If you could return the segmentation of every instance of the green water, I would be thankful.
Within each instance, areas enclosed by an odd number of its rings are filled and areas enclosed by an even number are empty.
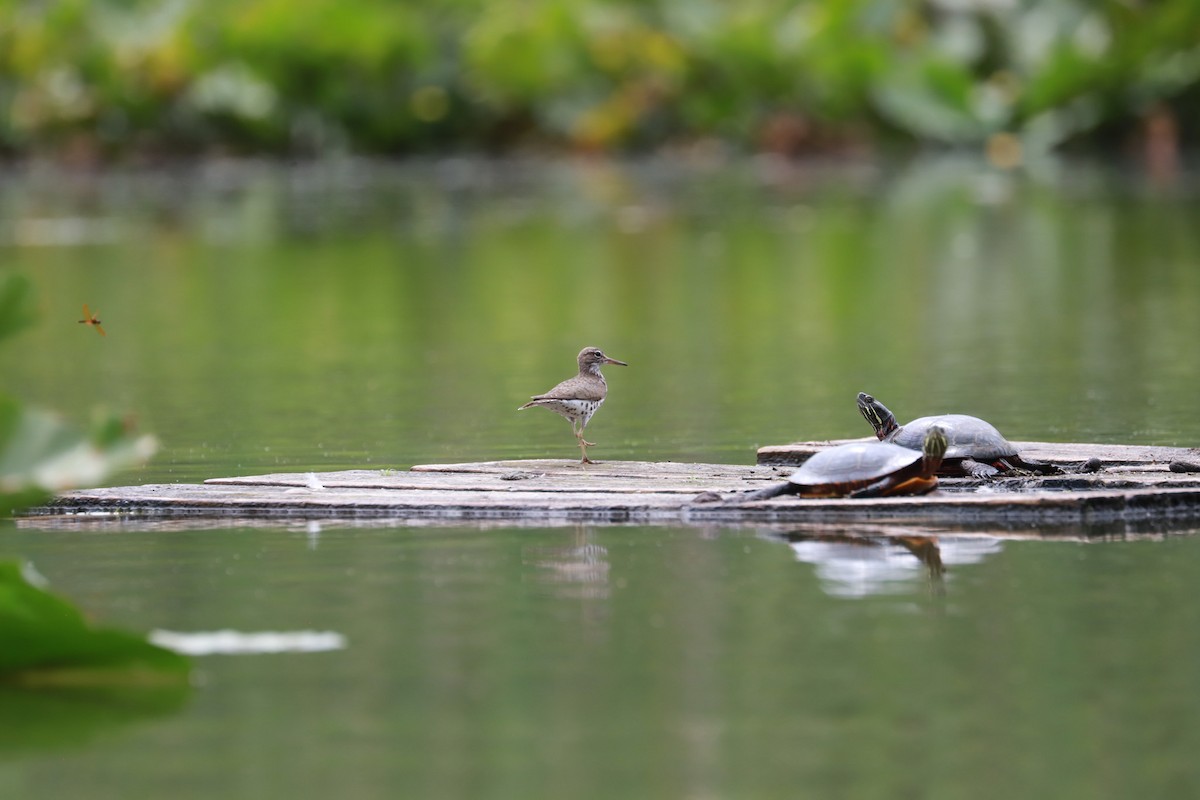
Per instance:
[[[756,445],[869,433],[852,400],[861,389],[878,395],[903,417],[955,410],[985,415],[1012,438],[1195,445],[1200,436],[1194,405],[1200,328],[1200,185],[1185,175],[1169,186],[1082,164],[1006,176],[970,162],[939,160],[898,167],[648,163],[521,164],[456,161],[404,166],[352,163],[293,168],[218,163],[176,171],[84,177],[34,169],[0,181],[0,263],[32,278],[43,308],[41,324],[0,348],[0,379],[10,392],[79,419],[99,404],[129,412],[163,444],[154,462],[113,482],[193,481],[223,475],[576,454],[567,423],[517,405],[571,373],[578,348],[593,343],[631,366],[609,368],[610,399],[588,428],[596,457],[751,462]],[[143,630],[337,631],[348,644],[335,652],[198,656],[198,683],[183,704],[25,694],[0,696],[0,797],[180,797],[1186,797],[1200,792],[1197,584],[1200,541],[1189,529],[1085,541],[1007,541],[942,532],[940,573],[897,544],[844,542],[842,533],[788,542],[779,531],[686,528],[344,527],[297,522],[239,528],[91,520],[31,520],[0,530],[0,556],[24,558],[97,620]],[[106,338],[76,323],[84,301],[102,317]]]
[[[1200,616],[1193,589],[1200,578],[1200,537],[1131,542],[970,544],[977,562],[949,563],[941,580],[892,554],[903,573],[874,584],[862,564],[831,557],[820,570],[779,541],[747,531],[645,528],[521,529],[329,529],[315,534],[299,528],[147,532],[8,532],[5,540],[91,610],[129,625],[177,630],[336,630],[347,637],[347,649],[330,653],[199,657],[200,685],[181,712],[95,727],[83,737],[64,724],[65,744],[0,751],[0,789],[6,797],[766,797],[1191,797],[1200,789],[1200,695],[1194,681],[1200,650]]]
[[[107,180],[46,174],[3,183],[2,263],[33,278],[45,309],[41,325],[0,350],[3,384],[27,398],[80,418],[98,403],[126,411],[162,439],[163,451],[134,481],[195,480],[234,472],[407,465],[424,461],[573,455],[569,425],[545,412],[514,413],[521,402],[573,373],[577,350],[592,343],[632,366],[609,368],[611,399],[588,428],[598,457],[749,462],[757,445],[870,433],[853,404],[859,390],[878,395],[903,418],[954,409],[986,416],[1011,438],[1181,444],[1200,441],[1194,398],[1200,319],[1200,187],[1189,181],[1159,188],[1132,177],[1084,168],[1036,177],[1009,177],[969,163],[933,162],[903,168],[776,168],[754,163],[693,171],[660,163],[545,167],[451,161],[422,167],[347,165],[282,171],[251,165],[208,168],[184,175],[128,175]],[[107,338],[76,324],[84,301],[101,315]]]

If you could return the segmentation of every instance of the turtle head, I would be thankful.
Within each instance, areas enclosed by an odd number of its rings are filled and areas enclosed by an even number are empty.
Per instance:
[[[937,472],[948,448],[948,439],[945,429],[938,425],[932,425],[927,431],[923,445],[923,456],[929,473]]]
[[[867,421],[873,428],[878,439],[883,440],[894,433],[899,427],[893,414],[889,409],[869,394],[861,392],[857,395],[857,404],[860,412]]]

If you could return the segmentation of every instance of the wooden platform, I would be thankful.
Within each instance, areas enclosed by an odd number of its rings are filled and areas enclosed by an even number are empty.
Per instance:
[[[945,479],[937,492],[922,497],[802,500],[791,496],[756,502],[742,501],[743,494],[784,478],[792,467],[616,461],[585,465],[563,460],[527,460],[414,466],[410,471],[358,470],[314,474],[276,474],[212,479],[202,484],[166,484],[86,490],[68,493],[33,513],[37,515],[99,514],[158,518],[285,519],[382,519],[415,523],[502,520],[524,524],[618,523],[713,525],[793,525],[800,524],[949,526],[1018,532],[1033,527],[1078,533],[1083,528],[1110,531],[1167,529],[1200,525],[1200,473],[1170,471],[1171,462],[1200,462],[1200,452],[1185,449],[1027,443],[1022,450],[1032,457],[1070,466],[1095,457],[1106,466],[1097,474],[1005,478],[987,483],[970,479]],[[830,443],[803,443],[779,448],[763,448],[758,456],[797,463]]]

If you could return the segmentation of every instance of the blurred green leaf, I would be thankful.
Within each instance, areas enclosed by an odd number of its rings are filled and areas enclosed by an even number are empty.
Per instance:
[[[190,663],[185,657],[150,643],[144,637],[118,630],[91,627],[71,604],[31,584],[22,567],[14,562],[0,562],[0,680],[34,684],[84,685],[92,684],[186,681]]]
[[[140,464],[152,455],[157,446],[153,436],[129,434],[120,418],[100,415],[89,432],[82,432],[50,413],[25,407],[14,399],[0,395],[0,514],[7,514],[16,509],[37,503],[57,492],[97,485],[111,472]]]
[[[960,65],[940,59],[896,69],[882,80],[872,95],[876,107],[883,118],[917,138],[946,142],[958,142],[982,138],[988,127],[976,113],[972,100],[974,82],[970,74]]]

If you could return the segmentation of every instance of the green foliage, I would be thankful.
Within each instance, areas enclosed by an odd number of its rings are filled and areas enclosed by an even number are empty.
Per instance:
[[[257,150],[353,149],[395,152],[504,143],[514,130],[567,145],[610,148],[714,135],[753,146],[783,117],[803,122],[793,131],[799,145],[815,131],[870,130],[930,141],[979,142],[996,133],[1035,131],[1038,142],[1051,145],[1113,123],[1133,125],[1156,103],[1171,103],[1175,113],[1196,121],[1188,96],[1200,81],[1200,4],[1187,0],[1135,4],[1119,0],[1051,0],[1041,3],[925,3],[884,0],[760,0],[724,4],[707,0],[566,0],[390,2],[386,0],[317,0],[300,4],[276,0],[73,0],[45,3],[0,2],[0,106],[0,144],[19,151],[71,146],[109,152],[135,147],[198,148],[215,145]]]
[[[17,563],[0,562],[0,659],[0,680],[26,683],[84,685],[97,683],[157,681],[185,682],[190,663],[185,657],[147,642],[144,637],[117,630],[91,627],[71,604],[30,584]]]
[[[48,412],[27,408],[18,401],[0,393],[0,516],[7,516],[15,510],[41,502],[56,492],[98,484],[113,471],[145,462],[157,446],[152,436],[132,434],[122,419],[114,415],[98,414],[88,429],[81,431]],[[10,275],[0,278],[0,338],[11,335],[28,325],[34,319],[32,292],[25,278]]]

